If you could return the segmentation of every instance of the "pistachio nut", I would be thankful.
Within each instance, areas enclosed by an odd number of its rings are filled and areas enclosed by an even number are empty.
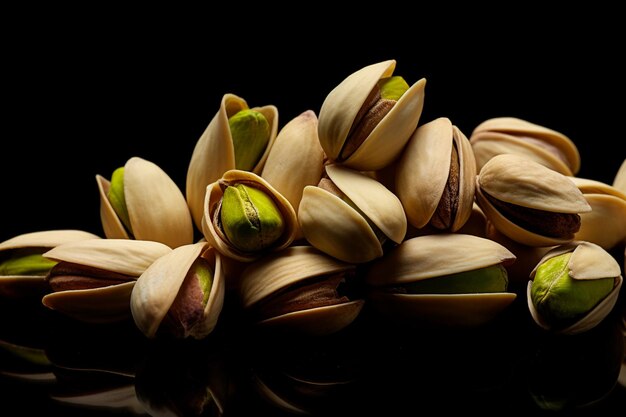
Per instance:
[[[470,216],[474,199],[476,170],[474,157],[470,144],[461,131],[446,118],[440,118],[419,127],[412,136],[401,157],[396,172],[396,192],[404,208],[409,222],[418,229],[430,224],[438,229],[456,231],[463,226]]]
[[[44,258],[42,254],[52,248],[65,243],[89,239],[99,239],[97,235],[78,230],[50,230],[23,234],[12,238],[0,243],[0,296],[14,297],[31,296],[39,297],[50,290],[44,278],[56,263],[52,260]]]
[[[289,201],[284,197],[265,180],[253,173],[239,170],[232,170],[225,173],[221,179],[207,187],[205,206],[205,212],[202,223],[204,236],[211,246],[223,255],[241,261],[251,261],[270,251],[286,248],[293,240],[297,229],[297,221],[295,213]]]
[[[582,333],[594,327],[608,315],[616,303],[623,279],[620,273],[620,266],[614,258],[598,245],[588,242],[575,241],[555,248],[546,254],[531,273],[527,289],[527,301],[530,312],[535,322],[542,328],[566,334]]]
[[[322,179],[318,187],[310,186],[305,187],[298,213],[298,218],[302,232],[309,243],[318,249],[344,262],[359,263],[370,261],[383,255],[383,243],[388,239],[396,243],[402,242],[407,230],[406,219],[402,205],[397,197],[377,181],[361,173],[340,165],[329,165],[325,167],[329,179]]]
[[[622,163],[614,179],[613,183],[613,187],[619,189],[622,193],[626,194],[626,158]]]
[[[476,194],[477,202],[490,222],[502,233],[511,239],[528,246],[546,246],[562,244],[571,241],[580,228],[580,213],[590,212],[591,208],[580,191],[571,179],[538,163],[523,157],[511,154],[502,154],[494,157],[486,163],[477,177]]]
[[[556,131],[547,128],[521,119],[510,117],[500,117],[487,120],[475,128],[470,138],[476,159],[478,172],[493,156],[506,153],[519,155],[530,159],[564,175],[571,176],[577,173],[580,167],[580,157],[577,147],[568,137]]]
[[[608,251],[622,242],[626,242],[626,194],[616,188],[598,181],[573,177],[571,179],[582,193],[592,209],[590,212],[580,214],[581,220],[580,230],[575,235],[575,239],[595,243]]]
[[[53,292],[43,297],[42,301],[45,306],[78,320],[88,322],[111,322],[123,320],[130,317],[130,295],[136,280],[155,260],[170,252],[170,248],[158,242],[120,239],[93,239],[63,244],[44,253],[44,257],[58,262],[51,270],[46,278]]]
[[[347,282],[353,278],[355,267],[328,256],[311,247],[303,246],[295,246],[272,254],[249,265],[243,272],[240,291],[242,306],[254,322],[266,327],[285,330],[292,332],[317,335],[334,333],[348,326],[358,315],[364,304],[363,300],[352,300],[346,290]]]
[[[193,242],[193,227],[190,214],[184,197],[178,187],[166,173],[154,163],[134,156],[123,167],[114,171],[111,182],[99,175],[95,175],[100,195],[100,215],[105,235],[110,239],[134,239],[160,242],[173,248]]]
[[[225,287],[220,255],[209,248],[205,241],[194,244],[181,246],[155,261],[138,279],[132,293],[130,304],[133,318],[137,326],[147,337],[152,338],[163,332],[178,338],[186,338],[190,336],[196,339],[203,339],[214,329],[223,305]]]
[[[265,163],[261,176],[288,200],[297,213],[302,197],[304,187],[308,185],[317,185],[322,176],[324,161],[324,152],[319,143],[317,117],[313,111],[308,110],[295,118],[285,125],[278,134]]]
[[[380,312],[395,319],[408,320],[416,324],[431,326],[478,326],[491,320],[516,299],[515,293],[507,292],[508,279],[505,267],[515,261],[515,256],[504,247],[493,241],[470,235],[456,234],[440,234],[416,237],[405,241],[380,260],[375,261],[367,272],[366,281],[370,289],[370,299]]]
[[[329,93],[322,105],[319,117],[319,139],[322,147],[330,160],[358,170],[378,170],[392,162],[401,152],[406,143],[417,126],[423,107],[425,79],[421,79],[410,87],[401,77],[392,76],[396,63],[394,59],[367,66],[350,75]]]
[[[135,392],[135,385],[131,383],[107,388],[90,389],[85,392],[57,393],[49,395],[51,399],[60,404],[94,410],[102,410],[101,412],[107,413],[131,415],[145,415],[145,409],[139,401]]]
[[[260,174],[276,137],[278,129],[278,111],[275,106],[269,105],[250,109],[244,99],[233,94],[226,94],[222,97],[219,109],[197,142],[194,149],[188,169],[186,183],[186,191],[187,201],[194,223],[200,229],[204,211],[203,207],[207,186],[220,179],[226,171],[237,169],[249,171]]]

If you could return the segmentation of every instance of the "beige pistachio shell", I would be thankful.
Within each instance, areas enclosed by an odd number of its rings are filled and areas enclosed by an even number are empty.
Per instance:
[[[106,323],[124,320],[130,317],[130,313],[129,302],[135,281],[131,281],[120,284],[104,287],[92,289],[55,292],[48,294],[42,298],[42,302],[46,307],[60,312],[68,316],[81,321],[92,323]]]
[[[130,384],[108,389],[104,389],[77,394],[69,395],[50,395],[50,398],[62,404],[92,409],[103,409],[114,410],[118,412],[128,413],[130,415],[144,415],[146,411],[137,398],[135,391],[135,384]]]
[[[321,107],[319,121],[319,137],[321,145],[329,158],[336,161],[356,117],[366,99],[379,80],[392,75],[396,64],[394,59],[367,66],[350,75],[329,93]],[[357,170],[377,170],[386,166],[398,156],[411,135],[417,126],[423,107],[425,79],[421,79],[409,88],[391,110],[375,128],[356,151],[344,161],[337,161]]]
[[[622,193],[626,194],[626,158],[621,165],[617,173],[613,182],[613,187],[619,189]]]
[[[398,198],[381,184],[368,176],[339,165],[329,165],[325,169],[333,183],[351,200],[361,213],[340,198],[321,188],[310,186],[305,188],[298,214],[298,219],[305,238],[315,247],[336,258],[346,262],[357,263],[366,262],[382,256],[382,246],[376,235],[361,212],[390,239],[399,244],[405,236],[407,227],[404,211]]]
[[[474,270],[499,264],[507,265],[515,261],[515,255],[501,245],[491,240],[470,235],[456,234],[440,234],[421,236],[407,240],[395,248],[386,256],[372,265],[368,272],[366,280],[369,285],[376,286],[385,286],[409,283],[429,278]]]
[[[549,259],[562,254],[571,252],[572,254],[568,263],[568,273],[571,278],[577,280],[589,280],[616,277],[616,283],[613,289],[596,307],[575,323],[563,329],[559,329],[557,333],[568,334],[575,334],[587,331],[599,324],[611,311],[616,304],[623,281],[619,265],[613,257],[599,246],[593,243],[581,241],[576,241],[555,248],[545,255],[530,274],[531,280],[535,275],[537,267]],[[527,301],[530,313],[536,323],[541,327],[547,330],[551,329],[550,324],[544,321],[535,308],[531,296],[532,281],[529,281],[527,288]]]
[[[64,244],[52,249],[44,254],[45,258],[88,266],[136,277],[140,276],[156,259],[169,253],[171,249],[165,245],[154,241],[127,240],[121,239],[94,239]]]
[[[450,230],[456,231],[465,224],[471,214],[475,188],[474,179],[476,172],[474,156],[469,142],[463,133],[446,118],[440,118],[419,127],[411,137],[400,159],[396,173],[396,190],[410,223],[416,227],[421,228],[427,224],[435,212],[443,194],[450,173],[450,160],[453,144],[456,145],[459,161],[459,199],[457,213]]]
[[[111,185],[110,181],[100,175],[96,175],[96,180],[98,187],[100,199],[100,218],[105,236],[109,239],[130,239],[130,237],[120,218],[116,213],[108,198],[108,195]]]
[[[216,226],[213,221],[216,211],[219,207],[223,194],[222,186],[235,185],[241,183],[258,188],[270,196],[281,211],[285,224],[284,233],[275,243],[271,250],[280,250],[289,246],[296,236],[298,224],[295,211],[287,199],[265,180],[254,173],[238,170],[232,170],[225,172],[222,178],[207,187],[204,208],[204,215],[202,219],[202,230],[205,238],[210,245],[223,255],[239,261],[248,262],[258,258],[267,252],[253,253],[244,253],[232,246],[221,231]]]
[[[578,213],[590,211],[591,209],[583,196],[571,179],[537,163],[516,155],[504,154],[492,158],[483,168],[478,176],[478,184],[482,191],[502,201],[525,207],[554,212],[567,213]]]
[[[195,244],[178,247],[156,261],[139,277],[133,290],[130,304],[133,317],[137,326],[146,336],[151,338],[155,336],[158,329],[173,303],[193,263],[201,256],[209,260],[213,268],[213,281],[204,313],[203,320],[192,329],[192,334],[188,335],[200,339],[206,336],[212,331],[216,324],[223,305],[225,286],[220,254],[208,248],[207,242],[200,242]]]
[[[42,231],[23,234],[12,238],[0,243],[0,252],[13,249],[30,248],[52,248],[66,243],[90,239],[99,239],[99,236],[88,232],[77,230],[51,230],[49,231]]]
[[[305,279],[316,276],[325,275],[351,270],[354,266],[337,260],[320,252],[313,247],[303,246],[293,246],[282,251],[265,257],[248,266],[242,275],[240,294],[243,308],[248,308],[263,299],[279,291],[284,288],[295,284]]]
[[[88,232],[77,230],[51,230],[45,231],[33,232],[19,235],[0,243],[0,261],[6,253],[7,254],[17,249],[35,248],[39,248],[43,251],[66,243],[83,240],[92,239],[99,239],[99,236]],[[41,296],[41,293],[48,291],[44,276],[16,275],[5,275],[0,277],[0,296],[7,296],[12,297],[21,296],[36,295]]]
[[[336,305],[314,308],[290,313],[264,320],[258,323],[267,328],[279,328],[283,331],[293,334],[302,334],[318,336],[331,334],[340,331],[352,323],[358,316],[364,305],[364,300],[357,300]]]
[[[551,129],[516,118],[508,117],[502,117],[487,120],[476,127],[471,136],[470,140],[475,153],[478,170],[494,156],[505,153],[516,154],[533,160],[564,175],[571,176],[578,172],[580,165],[580,155],[574,143],[564,135]]]
[[[134,156],[125,164],[124,177],[124,192],[132,230],[135,239],[161,242],[173,248],[193,242],[193,227],[189,210],[183,195],[177,186],[165,172],[154,163]],[[121,222],[110,203],[107,196],[110,185],[109,181],[98,175],[96,177],[99,187],[101,203],[101,218],[105,234],[109,238],[125,239],[129,237]]]
[[[581,218],[581,226],[579,231],[575,235],[575,239],[595,243],[608,250],[616,246],[621,242],[626,241],[626,195],[616,188],[606,184],[597,181],[573,177],[572,179],[592,208],[591,212],[580,214]]]
[[[235,169],[235,157],[233,143],[229,125],[229,118],[240,111],[248,108],[246,100],[233,94],[225,94],[222,98],[219,110],[213,118],[199,139],[195,146],[187,173],[186,188],[187,201],[194,221],[197,227],[201,229],[201,222],[204,211],[203,207],[207,186],[221,178],[226,171]],[[252,109],[263,114],[269,122],[270,128],[270,137],[266,150],[253,170],[255,174],[260,174],[267,159],[278,131],[278,111],[275,106],[269,105],[261,107],[256,107]]]
[[[306,246],[294,246],[277,253],[268,256],[250,265],[242,275],[242,284],[240,290],[241,301],[244,308],[249,308],[264,299],[286,288],[296,285],[303,280],[313,277],[333,274],[354,269],[354,266],[337,260],[320,252],[314,248]],[[340,330],[353,322],[361,310],[364,304],[364,300],[356,300],[345,303],[329,306],[313,308],[289,313],[263,320],[259,324],[268,327],[278,328],[291,332],[302,334],[316,335],[329,334]]]
[[[308,185],[315,185],[319,183],[323,172],[324,152],[320,145],[317,131],[318,127],[317,117],[313,111],[308,110],[287,123],[280,131],[270,151],[261,175],[270,184],[290,202],[296,212],[298,210],[304,187]]]

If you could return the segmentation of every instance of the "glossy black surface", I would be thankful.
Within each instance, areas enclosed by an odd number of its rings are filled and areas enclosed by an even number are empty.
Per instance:
[[[352,326],[337,334],[320,338],[298,338],[257,330],[242,320],[234,306],[228,305],[215,332],[204,341],[146,340],[129,321],[113,325],[84,325],[32,305],[2,304],[1,316],[16,318],[0,327],[0,390],[6,410],[14,408],[25,414],[70,415],[164,415],[165,409],[177,415],[349,415],[369,413],[412,415],[434,410],[440,413],[468,413],[544,415],[623,415],[626,405],[623,318],[623,299],[610,316],[592,331],[576,336],[558,336],[541,331],[529,317],[525,299],[519,298],[505,313],[486,326],[472,329],[418,329],[382,318],[368,307]],[[39,352],[38,360],[19,354],[16,346],[27,347]]]

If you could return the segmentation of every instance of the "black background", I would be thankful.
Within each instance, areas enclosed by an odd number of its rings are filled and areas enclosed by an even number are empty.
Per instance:
[[[417,22],[406,32],[373,28],[371,22],[360,31],[350,30],[345,36],[334,33],[340,21],[308,26],[299,21],[280,26],[231,25],[229,30],[216,29],[213,15],[185,26],[196,30],[180,31],[160,20],[132,18],[111,20],[101,25],[89,20],[58,26],[28,38],[34,23],[10,34],[5,45],[2,90],[2,160],[0,164],[0,241],[25,232],[63,228],[84,229],[101,235],[95,174],[107,176],[132,156],[140,156],[160,165],[184,191],[186,171],[196,141],[218,109],[222,95],[230,92],[244,97],[251,106],[274,104],[279,108],[279,127],[308,108],[318,113],[326,94],[348,75],[368,64],[391,58],[398,60],[396,71],[411,83],[427,77],[425,105],[420,124],[447,115],[469,138],[474,127],[488,117],[515,116],[558,130],[574,140],[582,156],[581,176],[610,183],[626,154],[623,129],[624,66],[621,62],[620,30],[606,20],[598,31],[587,28],[585,18],[576,21],[564,19],[565,27],[553,28],[551,17],[533,18],[516,25],[497,20],[471,21],[459,28],[452,20],[433,29],[422,28]],[[430,19],[426,14],[419,21]]]

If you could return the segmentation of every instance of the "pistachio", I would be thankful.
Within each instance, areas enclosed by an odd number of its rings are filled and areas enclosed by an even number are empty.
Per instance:
[[[137,278],[127,274],[119,273],[107,270],[63,261],[56,264],[50,271],[46,278],[53,291],[57,292],[61,291],[78,290],[99,288],[131,281],[133,281]]]
[[[41,254],[26,254],[28,255],[19,256],[7,259],[0,263],[0,276],[7,275],[24,275],[39,276],[46,275],[56,263],[43,257]]]
[[[131,295],[130,306],[134,322],[144,335],[150,338],[160,335],[167,335],[179,338],[186,338],[190,336],[196,339],[202,339],[212,332],[217,323],[223,304],[225,287],[223,269],[221,265],[221,257],[205,241],[194,244],[184,245],[159,258],[139,277]]]
[[[536,323],[542,328],[565,334],[575,334],[587,331],[599,324],[610,312],[616,303],[623,280],[619,265],[613,257],[598,245],[588,242],[575,241],[571,243],[553,248],[541,260],[530,275],[531,279],[527,287],[527,302],[531,315]]]
[[[619,190],[623,193],[626,194],[626,158],[622,163],[614,179],[613,183],[613,187],[617,188]]]
[[[347,159],[361,145],[374,129],[391,110],[400,98],[410,87],[403,78],[399,76],[393,76],[380,79],[358,112],[351,129],[340,153],[340,161]]]
[[[266,181],[254,173],[238,170],[230,170],[225,173],[222,178],[207,187],[202,224],[202,230],[207,242],[221,254],[238,261],[249,262],[268,252],[286,248],[293,240],[297,231],[297,220],[295,212],[289,201]]]
[[[394,59],[367,66],[351,74],[328,94],[320,110],[318,127],[319,141],[329,160],[339,163],[359,171],[376,171],[384,168],[399,156],[417,126],[422,111],[424,99],[425,79],[421,79],[409,87],[402,78],[393,76],[396,64]]]
[[[418,281],[405,285],[406,292],[412,294],[465,294],[506,292],[508,284],[508,277],[506,269],[500,264],[496,265],[469,271],[440,276],[435,279],[429,279]]]
[[[395,178],[395,188],[405,210],[409,222],[414,226],[421,229],[429,225],[440,230],[458,231],[465,223],[471,215],[475,191],[475,162],[470,143],[462,132],[448,118],[442,117],[421,126],[414,132],[398,162]]]
[[[268,122],[264,115],[260,112],[248,109],[244,109],[229,118],[229,123],[235,154],[235,165],[236,169],[249,171],[255,167],[258,161],[265,151],[270,138],[270,127]]]
[[[166,329],[177,337],[184,337],[184,335],[189,334],[195,325],[202,321],[204,317],[204,311],[208,302],[213,280],[213,271],[206,259],[198,258],[194,262],[184,279],[179,291],[163,323]]]
[[[129,158],[124,167],[114,171],[111,182],[99,175],[95,175],[100,195],[100,216],[105,235],[109,239],[131,239],[160,242],[172,248],[193,242],[193,228],[191,216],[185,198],[175,182],[156,164],[138,157]]]
[[[531,290],[532,301],[538,311],[544,319],[551,323],[567,323],[590,311],[594,307],[610,293],[614,287],[615,277],[590,280],[574,280],[569,274],[569,262],[573,253],[569,252],[552,258],[539,265],[535,274]]]
[[[270,246],[282,235],[285,226],[282,215],[272,198],[262,191],[253,187],[240,184],[225,188],[220,213],[220,221],[228,240],[238,249],[245,252],[262,250]]]
[[[113,173],[111,179],[111,184],[107,196],[114,210],[128,231],[132,234],[132,228],[127,208],[124,190],[124,167],[119,167]]]

